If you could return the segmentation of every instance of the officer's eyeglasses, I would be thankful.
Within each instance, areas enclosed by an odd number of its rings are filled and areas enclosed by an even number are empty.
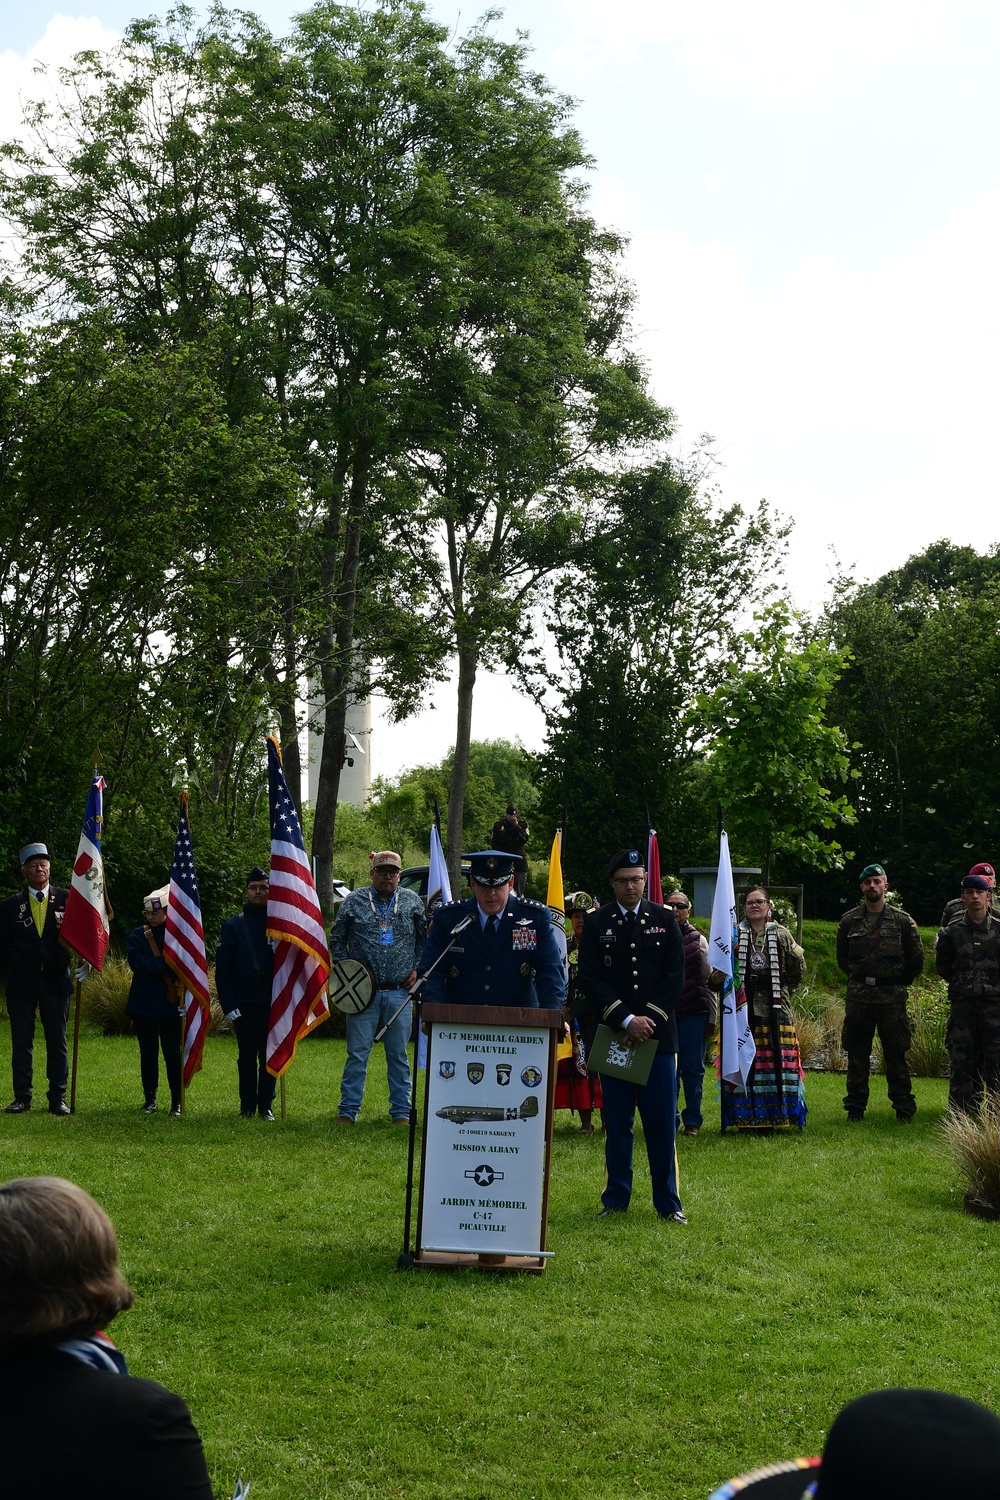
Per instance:
[[[248,892],[253,893],[267,893],[269,890],[269,883],[265,882],[266,883],[250,884],[247,888]]]

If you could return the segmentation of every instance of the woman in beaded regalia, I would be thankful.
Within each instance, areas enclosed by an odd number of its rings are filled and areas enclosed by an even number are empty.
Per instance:
[[[806,966],[804,952],[788,929],[774,920],[768,888],[756,885],[746,892],[743,917],[738,930],[738,964],[745,992],[756,1052],[745,1090],[723,1082],[723,1124],[759,1131],[805,1125],[804,1077],[790,1002],[791,993],[801,982]],[[776,1053],[780,1055],[781,1069],[775,1069]]]

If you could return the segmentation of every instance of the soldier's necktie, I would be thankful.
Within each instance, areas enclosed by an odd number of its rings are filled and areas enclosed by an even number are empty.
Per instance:
[[[493,917],[489,917],[484,928],[484,937],[487,949],[491,951],[496,933],[496,919]]]

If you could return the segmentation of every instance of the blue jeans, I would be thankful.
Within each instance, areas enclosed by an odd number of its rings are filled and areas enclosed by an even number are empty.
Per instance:
[[[407,991],[400,989],[378,990],[370,1006],[360,1014],[346,1017],[348,1053],[342,1080],[339,1114],[356,1121],[361,1109],[368,1061],[376,1033],[389,1019],[407,997]],[[408,1001],[384,1039],[388,1078],[390,1114],[393,1120],[410,1119],[411,1079],[406,1049],[411,1027],[411,1006]]]
[[[708,1017],[704,1015],[695,1015],[677,1019],[678,1051],[678,1069],[683,1090],[685,1106],[680,1115],[684,1126],[698,1128],[704,1123],[701,1108],[705,1069],[705,1040],[708,1022]]]
[[[682,1210],[677,1186],[674,1128],[676,1104],[676,1075],[674,1053],[660,1051],[654,1060],[647,1084],[639,1087],[625,1080],[608,1075],[602,1076],[603,1116],[605,1125],[606,1185],[601,1199],[606,1208],[627,1209],[632,1193],[632,1160],[634,1115],[637,1106],[642,1120],[652,1185],[653,1204],[659,1214],[668,1215]]]

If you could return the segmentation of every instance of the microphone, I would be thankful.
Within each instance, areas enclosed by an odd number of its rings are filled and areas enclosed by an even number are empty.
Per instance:
[[[464,918],[451,929],[451,937],[458,935],[471,925],[475,918],[475,913],[468,915]]]

